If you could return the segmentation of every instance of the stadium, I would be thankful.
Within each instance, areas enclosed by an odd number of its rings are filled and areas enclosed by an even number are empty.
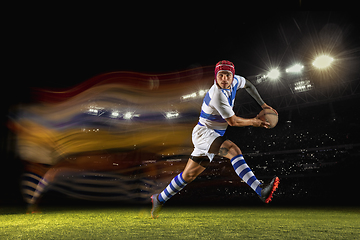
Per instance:
[[[254,22],[234,20],[242,29],[226,41],[214,39],[222,23],[209,24],[200,28],[194,26],[185,31],[177,26],[168,34],[156,29],[149,33],[157,36],[142,42],[131,42],[148,32],[147,24],[122,44],[137,48],[142,58],[133,56],[133,50],[119,49],[116,41],[90,28],[77,36],[75,43],[67,39],[69,46],[47,52],[49,45],[29,41],[19,52],[25,56],[14,68],[24,76],[13,77],[7,86],[12,95],[2,101],[6,113],[2,118],[2,190],[0,218],[2,223],[0,237],[7,239],[97,239],[101,238],[216,239],[263,238],[330,239],[354,239],[360,230],[359,203],[355,195],[360,152],[359,124],[360,76],[358,69],[360,61],[358,26],[351,14],[327,12],[293,12],[280,14],[273,18],[269,12]],[[155,220],[150,217],[151,195],[163,189],[170,180],[182,170],[192,150],[191,129],[197,121],[202,100],[212,83],[214,64],[225,57],[234,62],[237,73],[245,77],[254,84],[266,103],[279,111],[279,122],[274,129],[228,127],[225,136],[240,147],[250,166],[259,179],[266,181],[277,175],[281,182],[270,205],[264,205],[247,185],[239,179],[228,160],[218,156],[201,175],[168,203],[160,218]],[[244,90],[238,90],[234,108],[236,115],[244,117],[254,117],[262,110]],[[40,213],[26,213],[26,206],[34,196],[36,187],[48,171],[53,171],[55,177],[47,190],[41,193]],[[29,61],[35,52],[42,57],[49,55],[52,61],[41,60],[42,71]],[[66,30],[61,30],[67,23],[57,23],[53,35],[58,31],[73,36]],[[172,43],[171,51],[159,50],[167,43]],[[44,37],[40,24],[35,40]],[[57,59],[70,55],[67,65]],[[19,83],[25,75],[29,80],[23,85]],[[243,34],[256,37],[243,40]],[[56,37],[49,42],[59,42]],[[177,41],[163,40],[168,37]],[[87,40],[89,45],[80,45]],[[96,34],[96,39],[88,39]]]

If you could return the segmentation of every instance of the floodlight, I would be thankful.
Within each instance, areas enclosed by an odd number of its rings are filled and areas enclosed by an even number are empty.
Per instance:
[[[200,97],[204,96],[207,92],[207,90],[199,90],[199,92],[198,93]]]
[[[127,112],[123,115],[123,119],[130,120],[134,118],[135,117],[140,117],[140,114],[135,114],[135,112],[129,112],[131,111]]]
[[[189,101],[197,98],[202,97],[208,92],[208,89],[202,89],[197,92],[193,92],[193,93],[181,96],[181,101]]]
[[[165,116],[167,119],[171,119],[176,118],[179,116],[179,112],[177,111],[168,111],[170,112],[165,112]]]
[[[111,114],[111,117],[115,118],[119,116],[119,112],[115,111],[114,110]]]
[[[123,117],[123,118],[128,120],[133,118],[133,113],[131,112],[126,112]]]
[[[317,57],[312,64],[314,64],[312,65],[318,68],[321,69],[331,66],[330,65],[333,61],[334,59],[331,57],[326,55],[322,55],[322,56]]]
[[[272,69],[272,71],[271,69],[267,75],[267,77],[271,79],[275,79],[279,78],[280,74],[280,71],[277,69]]]
[[[188,100],[194,98],[198,97],[197,96],[197,94],[195,91],[194,93],[188,94],[181,97],[181,100]]]
[[[304,67],[304,66],[300,64],[296,64],[291,67],[286,69],[287,74],[288,73],[291,72],[293,73],[297,73],[301,72]]]
[[[314,87],[313,83],[311,82],[309,78],[303,78],[305,79],[301,79],[291,84],[293,93],[297,93],[304,92],[312,90]]]

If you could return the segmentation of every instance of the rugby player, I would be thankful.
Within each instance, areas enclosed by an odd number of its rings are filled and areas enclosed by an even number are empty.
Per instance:
[[[161,193],[152,195],[152,206],[151,215],[153,219],[158,218],[159,214],[164,203],[190,183],[200,174],[205,170],[207,165],[212,161],[215,155],[218,155],[229,159],[237,175],[255,191],[263,202],[267,203],[271,200],[273,193],[279,185],[279,178],[275,177],[267,184],[263,184],[259,181],[246,163],[239,147],[231,141],[223,138],[225,132],[228,125],[239,127],[250,126],[268,128],[270,124],[257,118],[243,118],[235,115],[233,109],[236,93],[238,89],[243,88],[250,94],[263,109],[272,109],[277,113],[274,109],[265,103],[252,83],[244,78],[235,74],[235,68],[233,63],[229,61],[224,60],[217,63],[215,67],[215,78],[214,83],[207,93],[204,98],[198,123],[194,128],[192,134],[192,138],[194,149],[183,172],[177,175]]]

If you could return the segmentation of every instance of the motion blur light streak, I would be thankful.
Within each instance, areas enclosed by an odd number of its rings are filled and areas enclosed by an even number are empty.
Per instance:
[[[130,146],[136,145],[146,148],[151,147],[153,153],[167,153],[167,148],[184,145],[192,149],[191,139],[187,138],[198,119],[198,113],[202,98],[195,92],[196,96],[182,102],[183,96],[193,95],[194,93],[184,94],[195,85],[211,85],[213,81],[211,74],[212,68],[204,78],[194,81],[190,72],[182,72],[181,81],[176,80],[172,81],[172,74],[160,75],[158,88],[150,90],[146,82],[153,77],[144,74],[121,72],[104,74],[94,78],[100,82],[97,83],[92,79],[72,89],[56,92],[42,91],[38,90],[36,97],[44,103],[41,103],[19,108],[18,114],[14,119],[13,125],[17,132],[18,140],[18,150],[26,161],[48,164],[59,161],[63,158],[72,154],[109,149],[118,149],[124,152]],[[81,129],[99,129],[96,135],[83,137]],[[159,145],[163,137],[171,140],[165,144],[166,148],[158,152],[154,147]],[[29,153],[35,146],[44,150],[35,154],[40,156],[33,156]],[[168,124],[167,119],[174,119],[177,127]],[[184,150],[177,150],[175,154],[180,154]],[[38,159],[44,159],[44,156],[48,156],[48,160],[44,161]],[[200,90],[202,96],[206,90]]]
[[[26,163],[26,173],[22,182],[24,198],[29,202],[33,195],[39,178],[46,175],[52,189],[77,198],[99,200],[149,201],[151,194],[163,188],[162,184],[167,183],[174,173],[183,169],[183,162],[173,162],[160,161],[171,157],[188,156],[192,150],[191,133],[198,120],[202,98],[213,83],[213,66],[180,72],[156,75],[127,72],[115,72],[99,75],[73,88],[59,91],[51,91],[38,88],[34,95],[39,102],[19,107],[12,117],[11,127],[16,134],[17,140],[16,152]],[[193,93],[194,86],[206,86]],[[151,83],[156,79],[156,87]]]

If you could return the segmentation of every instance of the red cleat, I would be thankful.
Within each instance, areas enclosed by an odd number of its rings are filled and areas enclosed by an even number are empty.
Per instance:
[[[265,184],[261,185],[262,190],[261,191],[261,196],[258,197],[265,203],[269,203],[271,201],[273,194],[276,190],[277,189],[280,182],[279,178],[278,177],[274,177],[269,184]]]

